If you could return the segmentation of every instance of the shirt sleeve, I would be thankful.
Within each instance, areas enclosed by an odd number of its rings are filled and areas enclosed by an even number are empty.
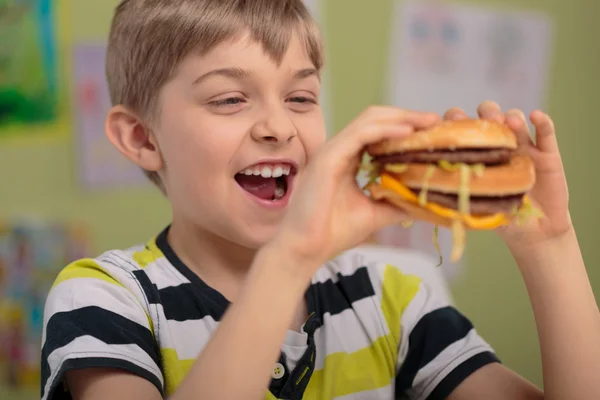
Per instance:
[[[399,348],[397,374],[395,384],[396,397],[418,400],[431,400],[446,399],[455,388],[471,374],[485,365],[499,361],[492,349],[479,335],[470,321],[443,297],[437,295],[426,282],[421,281],[414,296],[401,315],[401,338]]]
[[[151,320],[137,297],[96,261],[88,259],[79,261],[65,268],[59,275],[50,291],[45,307],[42,340],[41,379],[41,400],[71,399],[67,387],[61,384],[67,371],[76,369],[99,368],[112,368],[127,371],[146,379],[156,386],[159,391],[163,394],[163,378],[160,368],[159,350],[153,335]]]

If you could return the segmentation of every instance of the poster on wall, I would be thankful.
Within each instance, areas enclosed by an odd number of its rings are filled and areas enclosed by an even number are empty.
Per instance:
[[[527,114],[542,105],[548,73],[551,27],[550,21],[543,14],[528,12],[499,10],[482,6],[455,4],[443,1],[422,0],[403,2],[396,7],[393,38],[390,54],[388,100],[399,106],[441,112],[453,107],[462,107],[473,115],[478,104],[485,100],[494,100],[504,108],[520,108]]]
[[[82,258],[91,251],[88,232],[85,228],[76,224],[48,221],[14,219],[9,221],[0,221],[0,387],[22,390],[39,388],[40,373],[41,341],[45,300],[51,286],[60,270],[73,261]]]
[[[451,107],[461,107],[472,117],[476,117],[476,108],[482,101],[491,100],[498,102],[503,109],[518,108],[527,113],[542,107],[548,74],[549,55],[552,26],[545,16],[538,13],[495,9],[477,5],[455,4],[445,1],[421,0],[398,2],[392,17],[393,34],[389,54],[387,99],[388,103],[405,108],[443,113]],[[416,223],[408,230],[401,227],[391,228],[381,233],[378,241],[416,248],[438,255],[432,242],[433,226],[423,223]],[[452,247],[452,238],[449,230],[439,229],[439,240],[444,260],[444,271],[451,280],[460,270],[460,265],[451,263],[449,255]]]
[[[142,185],[147,184],[147,180],[141,170],[122,155],[114,148],[105,135],[105,119],[111,105],[105,74],[105,60],[106,46],[96,44],[79,44],[74,47],[73,54],[74,66],[73,70],[74,82],[74,96],[75,128],[77,144],[77,156],[79,180],[84,189],[95,190],[102,190],[128,186],[137,184]]]
[[[0,0],[0,140],[4,142],[9,140],[26,141],[49,137],[66,136],[68,131],[65,127],[66,119],[63,104],[64,86],[61,82],[61,69],[64,60],[59,51],[63,42],[66,21],[60,18],[65,3],[54,0]]]

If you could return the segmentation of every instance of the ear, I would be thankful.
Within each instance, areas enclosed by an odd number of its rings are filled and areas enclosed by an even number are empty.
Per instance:
[[[123,155],[143,169],[149,171],[158,172],[163,166],[163,160],[155,137],[148,128],[135,113],[120,105],[111,108],[106,119],[105,128],[106,134],[109,140]]]

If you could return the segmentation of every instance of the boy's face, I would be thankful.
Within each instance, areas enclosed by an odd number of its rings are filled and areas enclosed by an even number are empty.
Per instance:
[[[326,137],[322,112],[318,102],[320,90],[319,78],[299,39],[294,37],[282,62],[278,66],[264,51],[262,45],[243,37],[221,44],[204,56],[192,55],[183,61],[176,76],[165,86],[160,99],[162,109],[156,137],[165,165],[161,175],[174,211],[174,223],[203,230],[232,242],[251,248],[257,248],[273,236],[284,214],[298,174],[301,174],[310,156]]]

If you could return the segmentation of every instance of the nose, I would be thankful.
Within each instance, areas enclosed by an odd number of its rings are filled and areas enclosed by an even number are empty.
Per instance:
[[[294,137],[296,137],[298,133],[296,128],[292,121],[284,110],[277,110],[275,111],[271,109],[252,127],[251,135],[254,140],[260,143],[268,144],[278,146],[284,145],[292,141]]]

